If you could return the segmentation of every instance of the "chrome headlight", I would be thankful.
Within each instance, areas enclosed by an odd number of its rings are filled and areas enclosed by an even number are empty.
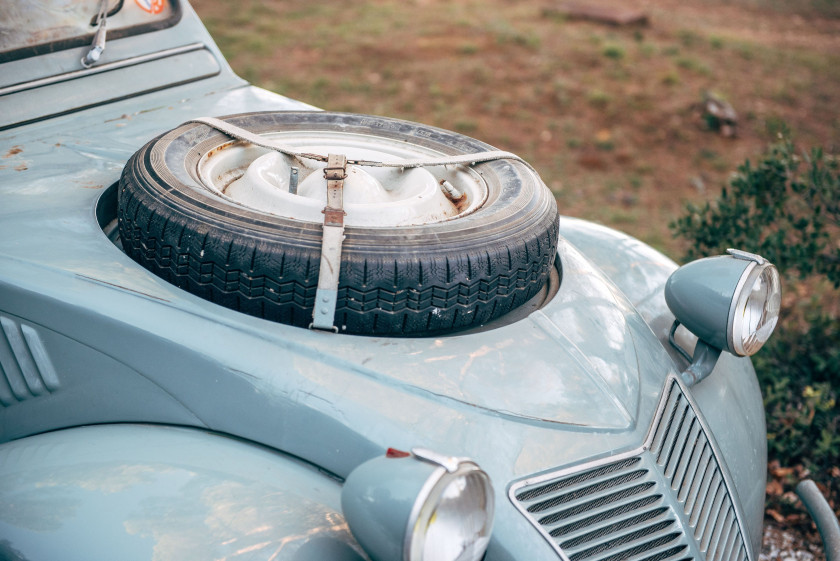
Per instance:
[[[748,356],[757,352],[770,337],[778,321],[781,299],[781,285],[778,271],[773,265],[758,255],[730,249],[729,255],[698,260],[685,265],[673,273],[666,284],[665,292],[666,302],[678,321],[701,339],[711,345],[740,356]]]
[[[493,491],[489,476],[471,460],[444,456],[422,449],[414,449],[411,454],[390,450],[386,456],[375,458],[356,468],[347,479],[342,494],[342,508],[352,533],[375,561],[391,561],[399,559],[406,561],[477,561],[482,558],[489,542],[494,514]]]
[[[765,261],[747,269],[742,276],[742,285],[736,292],[737,298],[733,298],[731,315],[732,321],[729,326],[728,340],[737,355],[750,356],[759,350],[772,334],[778,321],[781,301],[781,287],[779,274],[775,266]]]

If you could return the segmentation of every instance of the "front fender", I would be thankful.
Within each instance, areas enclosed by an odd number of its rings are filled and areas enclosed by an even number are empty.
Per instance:
[[[0,444],[0,558],[32,561],[62,559],[96,560],[105,559],[173,561],[224,559],[247,553],[246,558],[280,561],[312,561],[324,559],[360,561],[366,558],[350,534],[340,509],[340,482],[307,464],[262,446],[195,429],[145,425],[103,425],[63,430]]]
[[[575,246],[592,262],[602,270],[605,274],[624,294],[651,327],[669,352],[673,351],[667,343],[668,331],[674,319],[664,300],[663,292],[666,281],[677,268],[677,264],[666,256],[635,238],[613,229],[587,221],[565,216],[560,218],[560,234]]]

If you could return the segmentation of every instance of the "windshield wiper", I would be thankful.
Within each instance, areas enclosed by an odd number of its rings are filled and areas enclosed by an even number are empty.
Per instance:
[[[123,8],[124,2],[126,0],[120,0],[106,13],[106,17],[112,17]],[[97,12],[97,15],[93,16],[90,21],[90,25],[94,26],[98,25],[99,21],[99,15]]]
[[[97,29],[94,35],[91,47],[87,54],[81,59],[81,63],[84,68],[90,68],[98,61],[105,48],[106,38],[106,29],[107,17],[120,9],[123,6],[121,1],[109,15],[108,10],[108,0],[101,0],[98,13],[92,20],[92,25],[97,25]]]

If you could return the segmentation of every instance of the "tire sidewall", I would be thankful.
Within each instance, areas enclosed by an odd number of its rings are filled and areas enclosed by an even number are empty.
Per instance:
[[[151,141],[134,156],[143,160],[140,166],[135,165],[137,184],[151,196],[188,220],[205,222],[209,228],[239,236],[244,235],[268,242],[294,234],[295,242],[307,248],[320,248],[322,224],[300,221],[260,212],[224,201],[202,186],[197,172],[198,162],[207,153],[232,142],[228,136],[206,125],[192,123],[183,125]],[[472,169],[486,185],[488,196],[483,205],[472,213],[445,221],[418,226],[365,228],[345,227],[344,252],[401,253],[453,246],[467,249],[515,235],[533,223],[556,219],[556,204],[548,191],[534,172],[521,162],[499,160],[474,165]],[[277,112],[233,115],[221,119],[258,134],[280,131],[324,131],[371,135],[390,140],[414,144],[447,155],[459,155],[495,149],[491,146],[460,134],[414,123],[381,117],[323,112]]]

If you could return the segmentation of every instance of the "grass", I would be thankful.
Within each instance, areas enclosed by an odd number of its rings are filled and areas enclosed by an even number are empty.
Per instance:
[[[194,0],[194,6],[236,72],[256,84],[327,109],[387,115],[456,130],[527,158],[557,194],[562,212],[615,225],[677,256],[683,249],[666,228],[688,201],[714,197],[738,163],[761,151],[785,122],[801,145],[820,144],[835,152],[840,146],[840,24],[827,0],[811,0],[795,4],[772,0],[662,0],[649,8],[652,26],[626,30],[542,15],[539,3],[467,0],[451,3],[432,0],[359,2],[284,0],[224,2],[220,0]],[[740,116],[739,138],[727,140],[704,128],[691,111],[706,89],[724,93]],[[701,176],[706,189],[700,194],[691,182]],[[598,138],[600,131],[611,131],[610,139]],[[624,190],[634,197],[616,195]]]
[[[625,58],[625,49],[619,44],[612,43],[605,46],[602,51],[602,54],[606,57],[618,60]]]

